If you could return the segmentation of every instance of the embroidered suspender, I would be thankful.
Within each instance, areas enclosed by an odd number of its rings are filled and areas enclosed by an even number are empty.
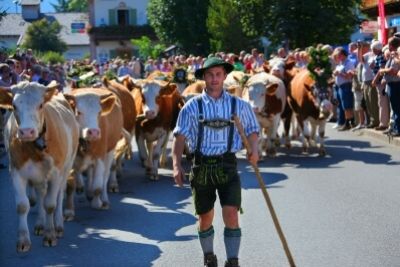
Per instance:
[[[205,120],[204,117],[202,100],[202,96],[198,96],[196,100],[198,105],[199,114],[198,119],[198,137],[195,152],[200,153],[201,145],[203,140],[204,130],[204,126],[220,129],[229,126],[229,132],[228,139],[227,152],[230,152],[232,147],[233,142],[234,130],[234,117],[236,114],[236,99],[233,95],[231,98],[231,116],[230,120],[220,120],[216,119],[210,120]]]
[[[228,147],[227,152],[230,152],[233,144],[234,128],[235,124],[234,123],[234,117],[236,114],[236,99],[233,95],[232,97],[231,104],[231,113],[230,126],[228,138]]]
[[[202,101],[202,97],[201,95],[197,97],[197,101],[199,113],[198,122],[198,135],[196,148],[195,152],[196,152],[200,153],[201,150],[200,150],[203,137],[204,129],[204,124],[203,126],[204,120],[203,108]]]

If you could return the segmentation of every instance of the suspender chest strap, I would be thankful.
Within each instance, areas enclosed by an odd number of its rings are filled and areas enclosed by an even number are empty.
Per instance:
[[[230,152],[232,147],[233,142],[234,126],[234,117],[236,114],[236,99],[233,95],[231,98],[231,116],[230,120],[219,119],[205,120],[203,109],[202,96],[198,96],[197,99],[196,98],[199,112],[198,121],[198,135],[196,148],[195,152],[200,153],[201,145],[203,140],[204,132],[204,126],[205,126],[217,129],[221,129],[229,126],[229,131],[227,148],[227,152]]]

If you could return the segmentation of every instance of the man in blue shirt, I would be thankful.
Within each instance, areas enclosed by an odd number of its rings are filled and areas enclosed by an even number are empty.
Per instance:
[[[205,79],[206,87],[202,94],[189,100],[180,112],[174,133],[173,156],[173,169],[175,182],[182,187],[184,176],[184,171],[181,165],[182,155],[186,141],[190,151],[194,153],[193,164],[190,175],[190,180],[196,212],[199,217],[198,233],[204,257],[204,266],[217,266],[217,259],[213,250],[214,229],[212,224],[214,215],[214,205],[217,191],[222,208],[222,214],[225,224],[224,237],[227,259],[225,266],[238,266],[238,257],[241,235],[238,219],[238,211],[241,206],[241,191],[240,178],[237,171],[237,166],[235,153],[242,149],[242,141],[233,121],[233,115],[238,116],[243,126],[244,130],[252,149],[252,153],[248,155],[248,160],[255,165],[259,158],[257,145],[258,141],[259,125],[255,115],[249,104],[243,100],[227,93],[223,88],[223,83],[228,73],[233,70],[233,66],[217,57],[210,57],[204,63],[203,68],[198,69],[195,73],[196,79]]]

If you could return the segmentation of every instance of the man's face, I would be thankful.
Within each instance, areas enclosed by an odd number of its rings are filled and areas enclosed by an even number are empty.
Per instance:
[[[204,79],[206,84],[206,88],[209,90],[214,91],[218,91],[218,90],[222,91],[223,87],[223,83],[226,77],[226,73],[224,67],[222,66],[217,66],[206,70],[204,73]]]

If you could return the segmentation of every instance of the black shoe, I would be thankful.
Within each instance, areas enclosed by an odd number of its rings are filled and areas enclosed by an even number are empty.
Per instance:
[[[389,127],[384,126],[380,125],[382,126],[378,126],[374,128],[375,130],[379,131],[383,131],[387,129]]]
[[[240,267],[239,265],[238,258],[232,258],[228,259],[225,263],[225,267]]]
[[[373,124],[369,124],[366,128],[370,129],[378,127],[378,125]]]
[[[213,253],[208,253],[204,255],[204,267],[217,267],[218,265],[218,263],[216,255]]]
[[[337,122],[337,119],[333,117],[332,117],[327,121],[333,123]]]

